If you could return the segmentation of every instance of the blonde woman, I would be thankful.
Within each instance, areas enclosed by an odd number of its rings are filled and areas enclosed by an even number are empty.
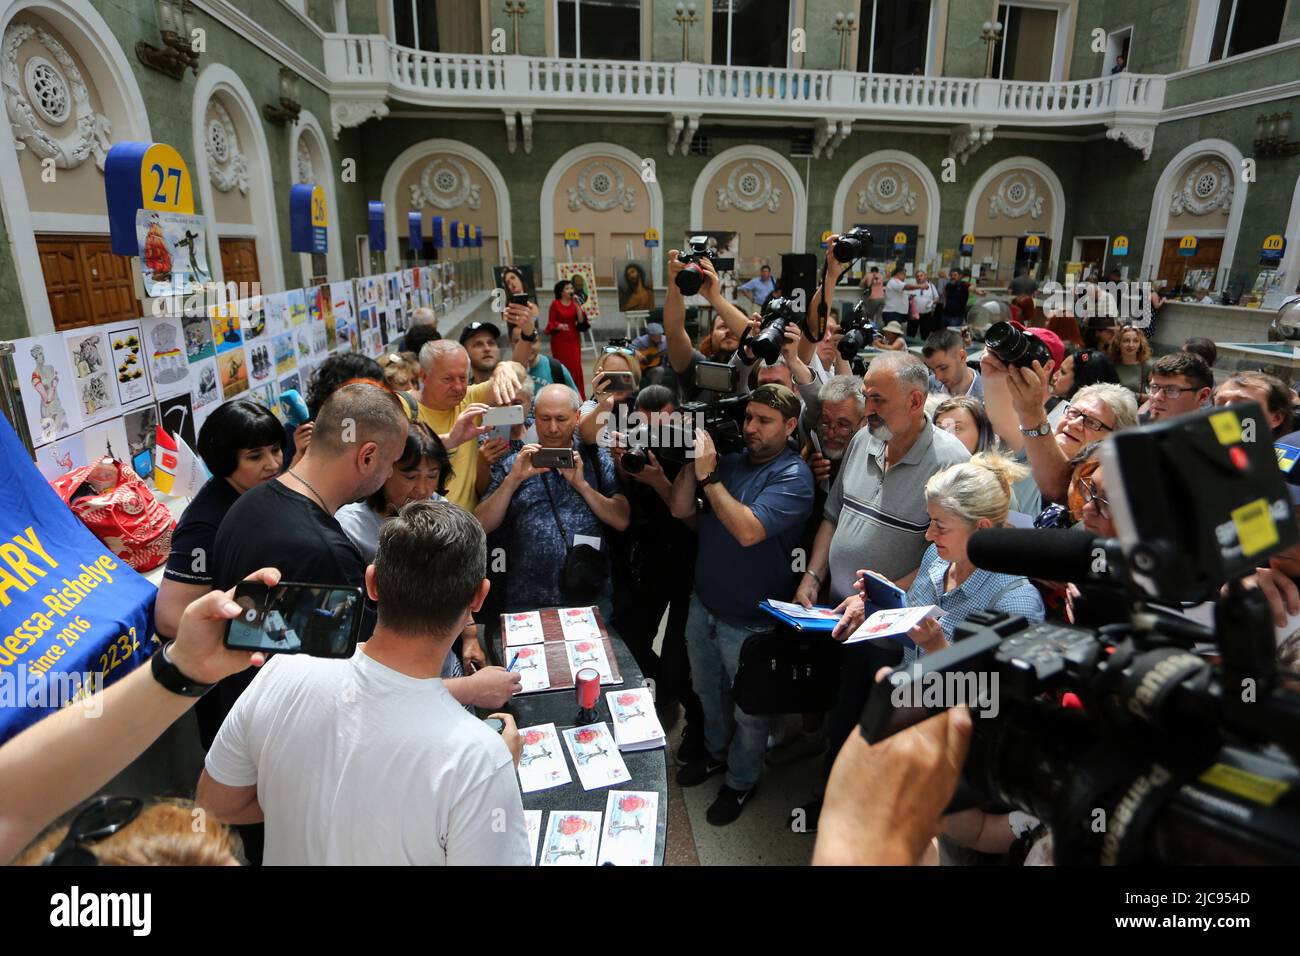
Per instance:
[[[580,408],[579,433],[583,444],[597,444],[602,434],[602,426],[609,417],[617,414],[615,408],[621,405],[627,408],[630,415],[635,396],[640,387],[641,373],[640,364],[632,350],[619,346],[606,346],[594,366],[592,383],[593,397],[586,400]],[[631,373],[632,388],[616,387],[607,373]]]
[[[930,522],[925,538],[931,542],[907,588],[907,606],[937,605],[945,612],[939,621],[928,617],[907,634],[914,646],[905,648],[903,664],[910,664],[922,653],[935,653],[952,644],[955,626],[973,612],[995,610],[1021,615],[1035,622],[1044,619],[1044,607],[1038,591],[1026,578],[977,569],[968,558],[967,546],[972,535],[981,529],[1006,526],[1012,498],[1012,485],[1027,475],[1027,469],[998,454],[984,451],[967,461],[947,467],[933,475],[926,484],[925,491]],[[836,637],[848,637],[864,616],[861,593],[845,600],[840,607],[849,620],[836,629]],[[858,578],[872,571],[859,570]],[[854,588],[861,590],[860,580]]]

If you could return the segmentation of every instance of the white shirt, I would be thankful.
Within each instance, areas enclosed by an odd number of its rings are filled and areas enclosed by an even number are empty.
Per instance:
[[[938,293],[933,284],[927,283],[925,287],[912,293],[911,294],[916,303],[918,315],[924,315],[933,311],[938,297]]]
[[[905,287],[906,283],[903,279],[892,278],[885,284],[885,300],[882,312],[888,312],[905,314],[909,312],[908,296]]]
[[[371,660],[360,646],[352,659],[326,659],[295,655],[277,655],[262,668],[226,718],[206,759],[206,771],[216,781],[230,787],[256,786],[266,825],[264,861],[267,865],[526,865],[532,862],[520,791],[511,756],[502,738],[462,708],[439,679],[416,679]]]

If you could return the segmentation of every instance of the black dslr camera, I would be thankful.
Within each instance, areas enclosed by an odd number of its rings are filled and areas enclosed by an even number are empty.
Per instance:
[[[832,254],[837,261],[846,264],[868,256],[874,241],[872,234],[867,228],[859,226],[852,228],[846,233],[838,237],[832,248]]]
[[[967,551],[978,568],[1076,583],[1121,594],[1130,606],[1130,621],[1096,630],[991,612],[974,614],[956,627],[954,645],[891,674],[872,690],[860,731],[872,743],[947,707],[969,703],[975,725],[963,780],[950,811],[992,801],[1036,815],[1051,828],[1056,863],[1298,863],[1300,854],[1300,675],[1279,671],[1271,612],[1260,591],[1241,583],[1271,556],[1298,541],[1291,500],[1268,440],[1267,417],[1257,404],[1206,410],[1111,436],[1100,448],[1118,539],[1101,539],[1074,531],[993,529],[975,533]],[[1213,599],[1213,630],[1158,604]]]
[[[860,352],[872,344],[875,339],[883,335],[883,330],[865,318],[865,303],[860,299],[852,308],[847,310],[841,325],[843,336],[837,346],[839,354],[845,361],[854,361]]]
[[[698,263],[703,259],[707,259],[716,265],[717,255],[708,248],[709,236],[701,235],[689,238],[690,252],[680,256],[678,261],[685,264],[685,268],[677,274],[675,280],[677,287],[683,294],[688,296],[697,294],[702,286],[704,279],[704,272]]]
[[[1000,321],[989,326],[985,333],[984,340],[986,348],[1007,365],[1028,368],[1037,360],[1044,369],[1051,360],[1051,355],[1045,343],[1040,338],[1020,329],[1005,321]]]
[[[785,344],[785,333],[787,325],[791,323],[802,328],[806,317],[806,301],[802,309],[798,308],[796,299],[774,294],[764,305],[761,316],[761,331],[747,341],[752,355],[772,364],[780,355]]]

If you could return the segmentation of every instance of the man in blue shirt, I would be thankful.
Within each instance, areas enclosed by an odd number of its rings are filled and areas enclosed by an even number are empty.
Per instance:
[[[747,296],[754,302],[756,308],[761,309],[775,290],[775,282],[772,277],[770,266],[763,265],[760,270],[760,276],[751,279],[739,287],[738,292]]]
[[[814,499],[814,480],[808,465],[786,445],[798,425],[800,398],[779,384],[765,384],[749,394],[744,429],[745,451],[719,456],[711,437],[702,428],[695,431],[695,457],[674,481],[671,503],[673,517],[698,523],[699,540],[695,587],[685,628],[693,685],[704,709],[706,756],[681,767],[676,778],[681,786],[694,786],[725,770],[726,780],[706,815],[712,825],[724,825],[736,820],[753,791],[762,767],[770,725],[769,718],[745,714],[732,702],[731,691],[743,645],[750,636],[771,632],[774,624],[758,607],[764,599],[791,594],[795,582],[791,554],[798,545]]]

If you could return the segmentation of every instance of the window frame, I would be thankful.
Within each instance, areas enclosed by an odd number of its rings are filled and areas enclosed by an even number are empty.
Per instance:
[[[725,62],[720,63],[713,61],[712,65],[732,66],[732,24],[734,13],[732,2],[728,2],[726,14],[727,18],[726,37],[726,57]],[[786,43],[786,60],[784,66],[754,67],[743,67],[761,69],[790,69],[794,68],[794,54],[791,43]],[[798,0],[787,0],[787,14],[786,33],[789,33],[795,20]],[[708,16],[713,17],[716,12],[710,5]],[[712,59],[712,43],[710,43],[709,55]]]
[[[869,37],[867,43],[868,62],[865,71],[860,62],[855,64],[855,73],[875,74],[874,65],[875,34],[877,18],[877,5],[880,0],[859,0],[859,12],[858,25],[860,32],[869,21]],[[939,0],[930,0],[929,6],[925,47],[925,61],[922,75],[932,76],[937,51]],[[863,9],[870,5],[870,13],[869,18]],[[902,75],[900,74],[880,74],[884,75]]]
[[[1016,7],[1051,11],[1056,14],[1056,22],[1053,34],[1053,47],[1048,80],[1041,81],[1025,81],[1007,80],[1004,76],[1007,28],[1004,22],[1003,38],[998,42],[998,49],[995,54],[996,69],[992,78],[1001,82],[1049,82],[1056,83],[1065,81],[1065,56],[1073,31],[1074,23],[1071,16],[1074,10],[1069,0],[999,0],[994,15],[1003,7]]]
[[[552,35],[553,47],[556,59],[584,60],[581,50],[581,7],[584,0],[553,0],[552,11],[552,20],[553,28]],[[562,2],[573,2],[575,17],[574,28],[574,54],[570,58],[560,53],[561,47],[560,6]],[[645,0],[639,0],[637,8],[638,14],[637,37],[637,55],[634,59],[608,61],[600,60],[596,62],[643,62],[645,51],[643,42],[647,15],[647,5]]]

